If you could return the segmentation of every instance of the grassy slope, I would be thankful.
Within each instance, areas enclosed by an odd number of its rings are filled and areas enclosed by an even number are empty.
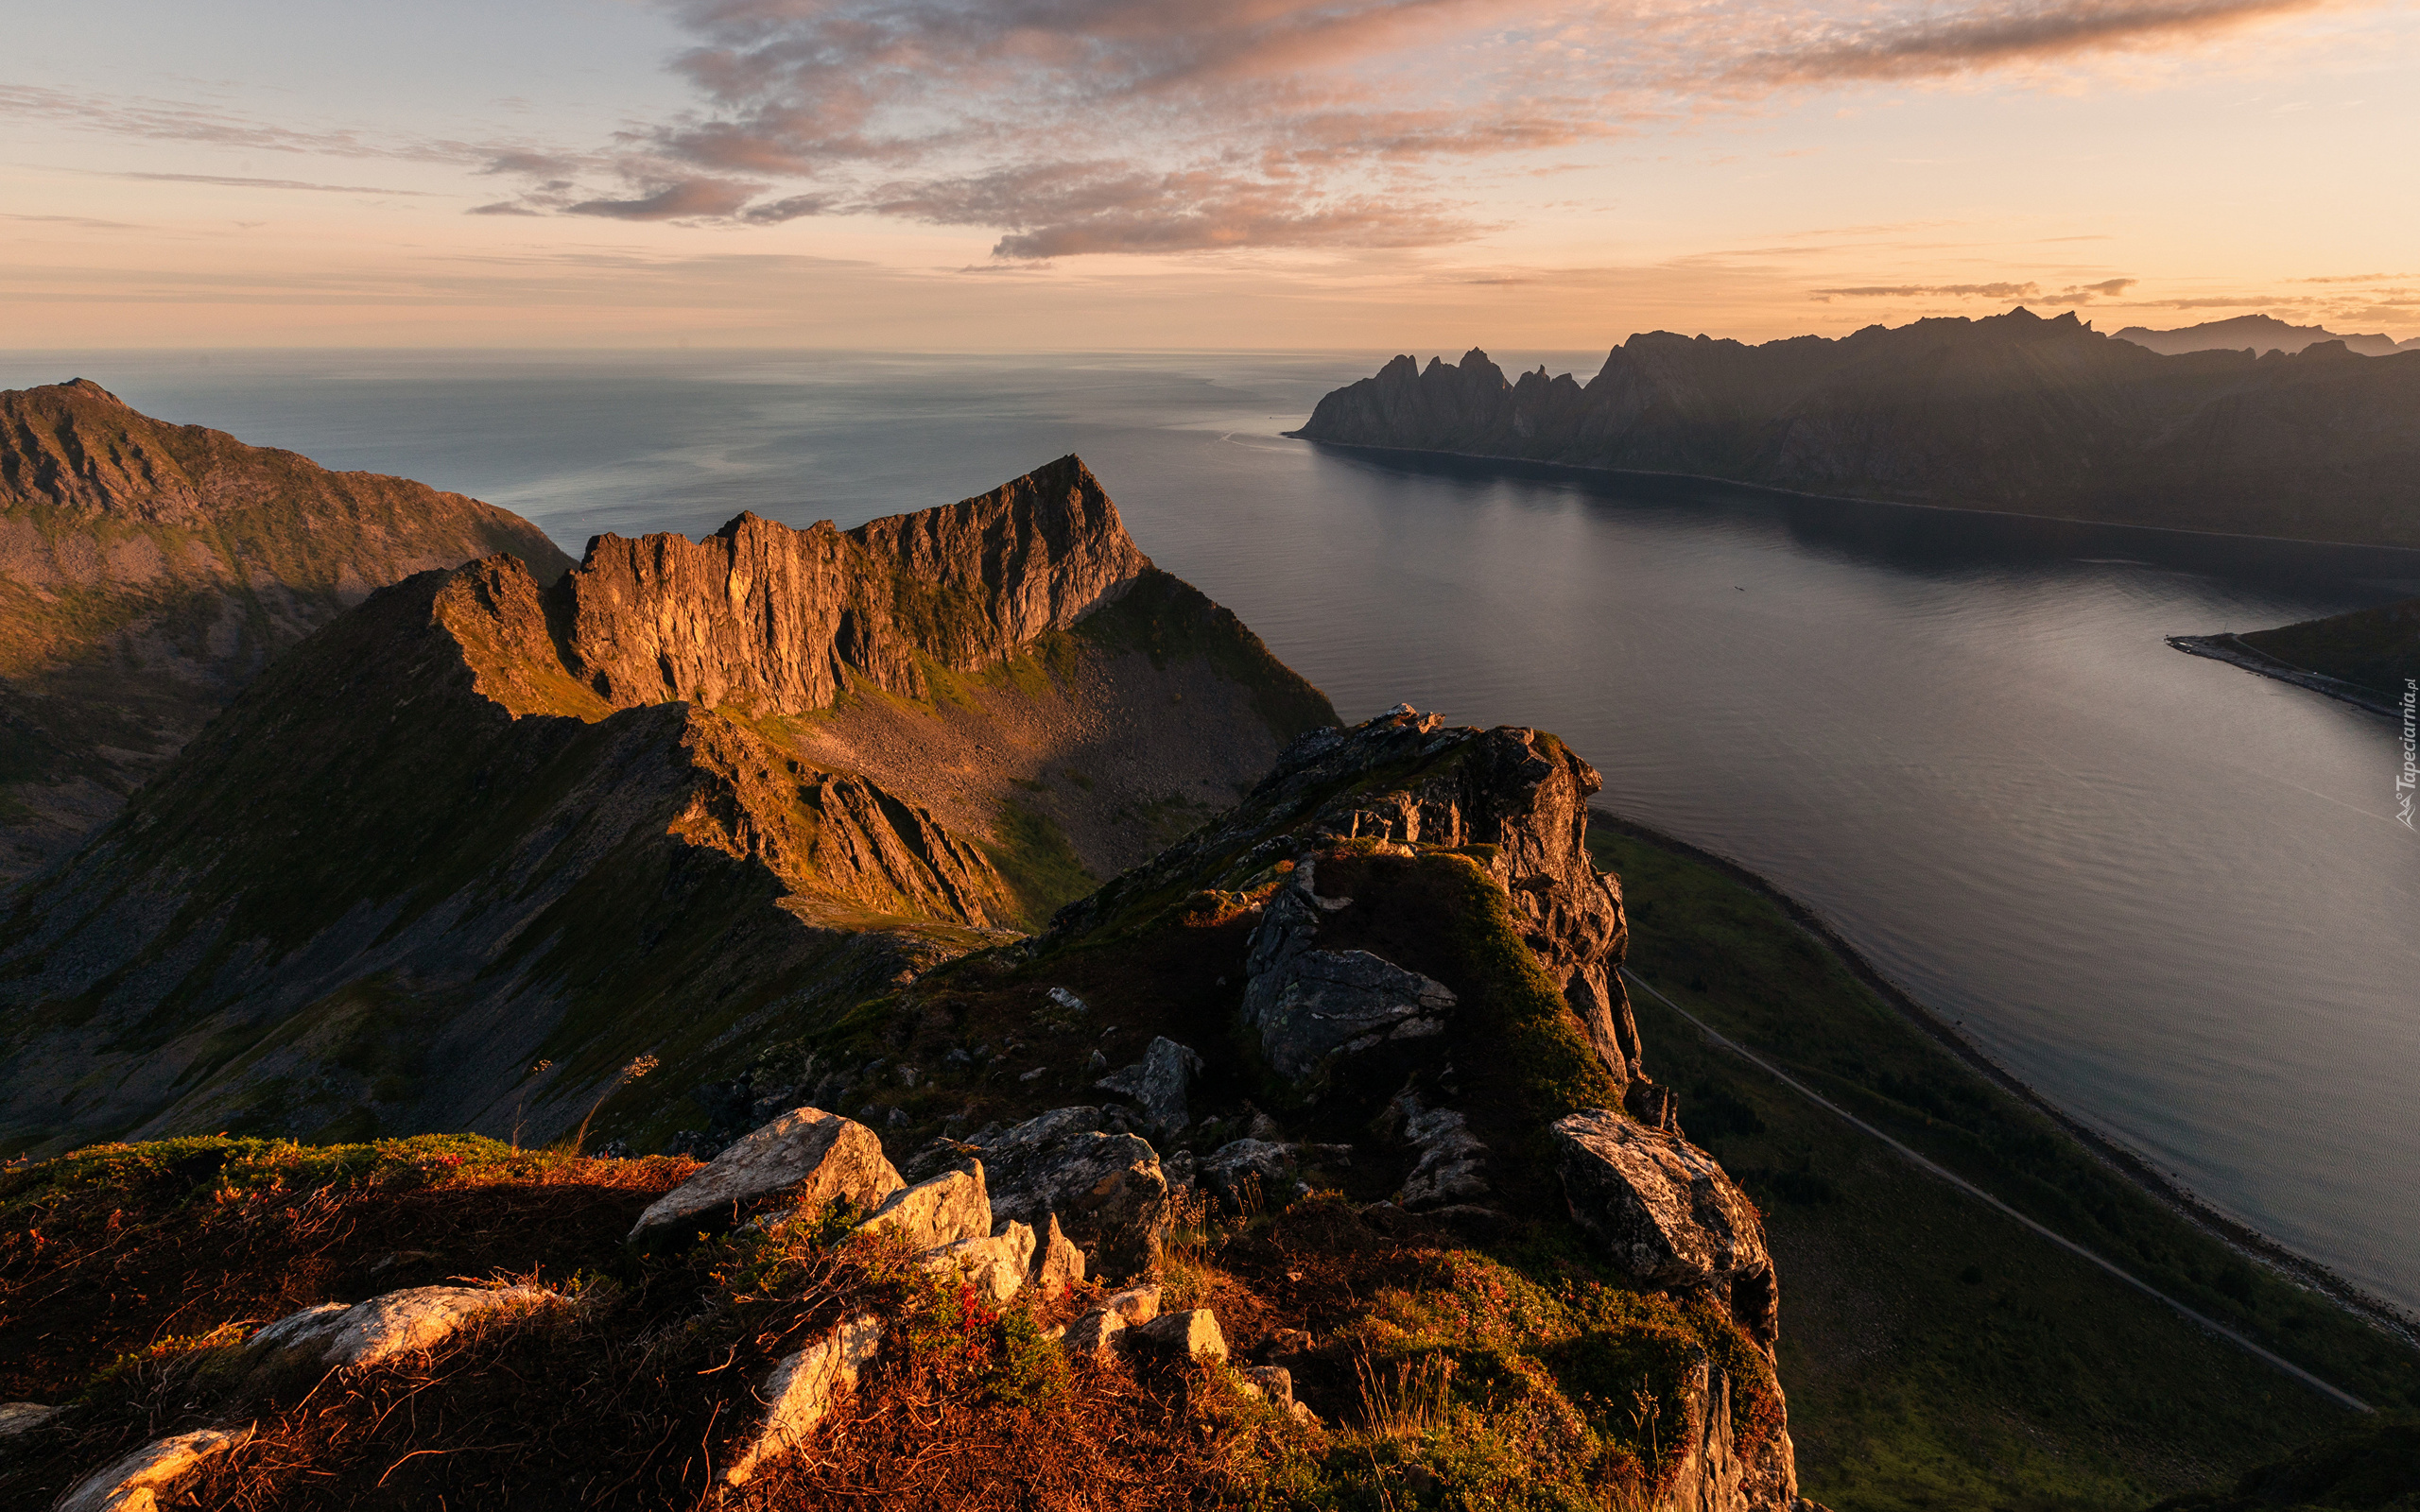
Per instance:
[[[2298,667],[2378,692],[2392,699],[2400,698],[2409,679],[2420,678],[2420,598],[2388,606],[2309,621],[2236,637],[2247,645]]]
[[[1870,1509],[2127,1506],[2220,1479],[2327,1431],[2346,1416],[2317,1396],[1935,1180],[1703,1039],[1644,993],[1635,1008],[1656,1074],[1681,1089],[1683,1123],[1764,1205],[1783,1287],[1782,1368],[1806,1494],[1843,1512]],[[1632,969],[1719,1029],[1774,1058],[1808,1084],[2041,1221],[2380,1406],[2420,1402],[2420,1362],[2411,1350],[2204,1235],[2111,1171],[2045,1117],[1957,1059],[1866,988],[1775,904],[1712,866],[1599,823],[1590,835],[1599,864],[1623,875],[1632,919]]]

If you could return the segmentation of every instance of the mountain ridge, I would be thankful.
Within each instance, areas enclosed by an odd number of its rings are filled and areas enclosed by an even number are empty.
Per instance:
[[[1632,335],[1586,385],[1539,369],[1512,382],[1477,348],[1453,366],[1399,355],[1374,376],[1328,393],[1292,437],[1321,442],[1709,477],[1811,493],[2146,525],[2382,544],[2420,543],[2420,352],[2363,359],[2327,343],[2291,356],[2214,352],[2167,358],[2088,330],[2071,312],[2047,320],[2019,308],[2002,316],[1869,328],[1839,340],[1806,335],[1755,345],[1658,332]]]
[[[0,884],[23,879],[68,852],[280,652],[378,588],[424,570],[509,551],[549,578],[572,564],[532,524],[476,500],[380,473],[332,472],[291,451],[251,446],[221,432],[147,418],[95,382],[79,380],[0,393]]]
[[[12,1007],[0,1137],[17,1146],[151,1127],[504,1127],[513,1116],[552,1132],[640,1053],[684,1065],[750,1017],[827,1002],[1027,923],[1152,844],[1149,833],[1080,853],[1051,815],[1163,799],[1155,781],[1189,783],[1192,813],[1250,779],[1295,727],[1333,721],[1333,709],[1228,614],[1142,556],[1091,473],[1070,456],[975,500],[846,533],[743,520],[709,541],[599,539],[583,564],[544,587],[521,560],[502,554],[388,588],[278,660],[84,850],[24,896],[0,930],[0,1002]],[[867,772],[805,748],[843,747],[873,714],[922,709],[995,747],[984,770]],[[1096,727],[1157,765],[1060,787],[1069,725]],[[731,658],[713,704],[664,696],[708,656]],[[1217,739],[1185,725],[1195,711],[1219,721]],[[786,637],[806,623],[830,628],[821,642]]]

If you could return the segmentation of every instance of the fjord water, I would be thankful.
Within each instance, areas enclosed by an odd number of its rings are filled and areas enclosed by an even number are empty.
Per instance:
[[[2229,541],[1779,497],[1690,481],[1567,477],[1327,451],[1281,438],[1326,389],[1374,369],[1378,354],[971,358],[737,354],[109,354],[0,359],[0,387],[89,375],[147,412],[476,495],[531,516],[576,555],[593,532],[711,531],[742,508],[792,523],[860,520],[965,496],[1072,450],[1098,472],[1147,552],[1235,610],[1354,718],[1405,699],[1461,723],[1528,723],[1558,730],[1604,772],[1608,806],[1744,863],[1819,910],[1886,971],[2040,1091],[2270,1235],[2407,1307],[2420,1299],[2420,838],[2394,818],[2398,731],[2383,718],[2167,647],[2162,635],[2262,627],[2420,593],[2420,555]]]

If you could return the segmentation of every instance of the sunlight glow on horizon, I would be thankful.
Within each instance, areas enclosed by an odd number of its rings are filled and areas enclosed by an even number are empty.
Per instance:
[[[1657,327],[1754,340],[2010,308],[2162,328],[2257,312],[2346,333],[2420,334],[2420,211],[2390,178],[2420,139],[2420,20],[2406,7],[2290,0],[2063,0],[1937,10],[1883,6],[1362,0],[1086,0],[1079,5],[903,0],[534,0],[501,16],[458,1],[345,15],[243,0],[201,13],[137,0],[22,19],[0,90],[12,146],[0,169],[0,346],[21,350],[274,346],[763,346],[957,351],[1252,348],[1599,350]]]

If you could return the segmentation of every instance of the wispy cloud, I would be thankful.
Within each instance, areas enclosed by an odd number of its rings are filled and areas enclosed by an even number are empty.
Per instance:
[[[2164,46],[2232,31],[2261,21],[2320,9],[2331,0],[2052,0],[2048,3],[2001,2],[1945,12],[1927,8],[1913,15],[1840,21],[1825,17],[1805,25],[1785,45],[1749,55],[1736,66],[1738,77],[1790,81],[1909,78],[2057,59],[2098,49]]]
[[[389,196],[432,197],[429,191],[407,190],[386,187],[335,184],[292,180],[214,175],[127,171],[114,173],[111,177],[147,181],[191,183],[231,187]]]
[[[1811,297],[1825,303],[1836,298],[1871,299],[1960,298],[1996,301],[2019,300],[2050,306],[2074,306],[2121,295],[2140,281],[2130,278],[2117,278],[2048,291],[2037,282],[1996,282],[1973,284],[1869,285],[1825,288],[1811,290]]]

